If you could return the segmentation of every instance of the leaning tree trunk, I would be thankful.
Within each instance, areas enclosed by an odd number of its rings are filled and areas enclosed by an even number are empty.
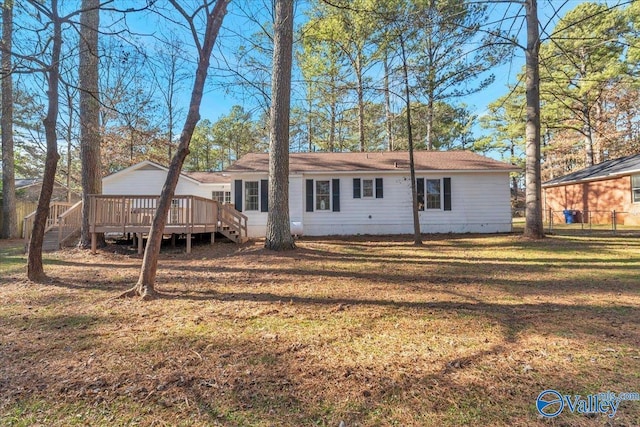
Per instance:
[[[270,134],[269,172],[269,208],[266,233],[265,248],[278,251],[295,249],[295,245],[290,228],[289,201],[289,125],[292,59],[293,25],[293,0],[277,0],[275,5],[274,46],[272,80],[272,96]]]
[[[2,116],[0,122],[2,146],[2,192],[3,200],[2,209],[3,225],[0,234],[0,238],[16,238],[18,233],[16,207],[13,129],[13,94],[11,50],[12,46],[13,0],[3,2],[2,15],[3,22],[2,35],[2,50],[1,54],[2,82],[1,86],[2,98]]]
[[[527,104],[526,143],[525,189],[526,195],[526,220],[524,232],[525,236],[538,239],[544,237],[541,196],[541,172],[540,159],[541,153],[540,136],[540,104],[539,51],[540,45],[537,9],[537,0],[526,0],[527,38],[526,61],[526,100]]]
[[[100,151],[101,140],[100,127],[100,112],[98,78],[99,57],[98,52],[98,33],[100,0],[82,0],[82,6],[79,51],[79,100],[81,175],[83,194],[82,221],[80,247],[85,248],[91,247],[91,237],[89,227],[89,195],[102,193],[102,173]],[[98,245],[104,244],[104,235],[98,235]]]
[[[53,191],[56,169],[59,156],[57,149],[57,140],[56,127],[59,108],[59,65],[62,41],[61,26],[61,20],[58,14],[58,0],[51,0],[51,18],[53,29],[51,55],[51,63],[48,68],[47,77],[48,88],[47,92],[48,106],[47,115],[43,120],[47,148],[43,180],[41,190],[34,220],[34,226],[29,246],[29,251],[27,267],[27,275],[29,280],[38,282],[46,278],[43,267],[42,258],[42,247],[47,220],[49,213],[49,205]]]
[[[137,284],[130,290],[122,294],[123,297],[139,296],[146,300],[156,295],[155,286],[158,258],[161,246],[162,238],[170,206],[184,161],[189,152],[189,145],[197,123],[201,117],[199,111],[209,66],[211,53],[226,11],[226,6],[229,0],[217,0],[213,10],[206,16],[206,27],[203,41],[200,45],[192,16],[188,15],[181,7],[177,0],[170,0],[171,4],[188,22],[194,36],[194,41],[198,47],[198,61],[189,109],[174,157],[171,162],[152,223],[145,250],[140,274]]]

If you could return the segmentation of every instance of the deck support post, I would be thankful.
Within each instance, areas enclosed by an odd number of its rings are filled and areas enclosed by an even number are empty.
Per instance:
[[[176,234],[174,233],[172,233],[171,238],[171,247],[174,248],[176,247]]]
[[[213,245],[215,242],[215,232],[212,232],[211,235],[211,244]]]
[[[186,252],[187,254],[191,253],[191,238],[192,234],[191,233],[187,233],[186,238]]]
[[[97,250],[97,236],[95,232],[92,232],[91,235],[91,250],[92,254],[96,254]]]
[[[137,233],[138,253],[139,254],[143,254],[143,233]]]

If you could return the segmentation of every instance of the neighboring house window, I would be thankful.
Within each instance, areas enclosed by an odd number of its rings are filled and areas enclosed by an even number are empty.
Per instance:
[[[636,175],[632,176],[632,199],[633,203],[640,203],[640,175]]]
[[[212,199],[216,201],[221,204],[225,204],[231,203],[231,192],[229,191],[213,191],[212,194]]]
[[[362,197],[365,198],[372,198],[374,195],[374,191],[373,180],[371,179],[363,179],[362,182]]]
[[[330,188],[330,181],[326,180],[326,181],[317,180],[319,181],[315,181],[316,185],[316,210],[330,210],[330,199],[331,195]]]
[[[259,181],[247,181],[244,183],[245,187],[245,211],[257,211],[259,208]]]
[[[441,185],[440,179],[426,179],[426,209],[441,209]]]

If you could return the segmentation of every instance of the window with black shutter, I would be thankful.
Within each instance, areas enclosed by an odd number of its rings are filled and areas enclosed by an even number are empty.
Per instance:
[[[353,198],[361,198],[361,182],[360,178],[354,178],[353,181]]]
[[[235,209],[238,211],[242,212],[243,206],[243,189],[242,180],[235,180],[234,183],[234,199]]]
[[[307,179],[306,182],[306,211],[309,212],[313,212],[314,210],[314,181],[311,179]]]
[[[444,206],[444,210],[447,211],[451,211],[452,209],[451,188],[451,178],[443,178],[443,184]]]

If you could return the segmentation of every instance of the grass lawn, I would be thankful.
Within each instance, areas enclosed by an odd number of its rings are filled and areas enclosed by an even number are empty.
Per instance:
[[[408,238],[302,239],[296,251],[280,254],[263,250],[260,242],[195,246],[190,256],[176,251],[162,253],[157,284],[164,297],[150,301],[112,299],[137,281],[141,257],[113,245],[95,255],[73,249],[46,255],[46,270],[52,280],[44,286],[25,281],[25,260],[20,243],[0,242],[0,425],[116,425],[335,426],[486,426],[640,426],[640,401],[623,401],[615,416],[572,414],[567,408],[554,420],[543,420],[536,412],[536,398],[545,388],[582,396],[603,392],[640,392],[640,239],[627,237],[555,236],[535,242],[504,234],[500,236],[431,236],[417,249]]]

